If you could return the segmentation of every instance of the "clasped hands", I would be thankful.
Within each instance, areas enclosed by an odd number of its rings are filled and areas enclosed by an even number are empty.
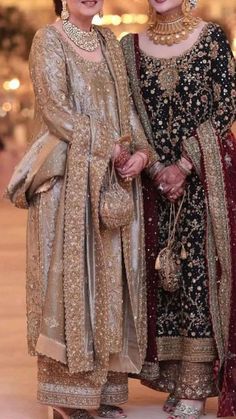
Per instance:
[[[163,195],[164,194],[171,202],[177,201],[184,193],[187,176],[191,173],[192,165],[186,157],[182,157],[179,162],[176,163],[163,168],[155,175],[153,179],[155,184]],[[116,144],[113,151],[113,158],[116,169],[120,176],[122,178],[126,181],[130,181],[141,173],[148,164],[148,156],[144,151],[140,150],[131,155],[130,152],[119,144]]]
[[[119,144],[116,144],[113,151],[113,158],[116,169],[121,178],[128,182],[139,175],[146,166],[148,162],[148,155],[140,150],[131,155],[130,152]]]
[[[161,193],[166,196],[169,201],[174,202],[178,200],[184,193],[186,181],[187,174],[180,169],[177,164],[173,164],[163,168],[153,179],[155,184],[158,188]]]

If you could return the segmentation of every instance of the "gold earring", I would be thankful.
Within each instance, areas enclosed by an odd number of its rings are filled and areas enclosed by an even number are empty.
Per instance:
[[[101,19],[104,17],[104,13],[102,8],[99,13],[100,20]]]
[[[189,0],[183,0],[182,7],[182,11],[184,15],[184,16],[188,17],[191,12],[191,5]]]
[[[69,12],[67,6],[67,2],[66,0],[62,0],[62,8],[61,19],[64,20],[64,21],[69,19]]]

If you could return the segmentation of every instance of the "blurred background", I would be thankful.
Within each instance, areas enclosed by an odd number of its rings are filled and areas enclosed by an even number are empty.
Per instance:
[[[55,16],[51,0],[1,0],[0,13],[0,171],[3,175],[1,183],[5,184],[9,177],[10,169],[24,152],[27,141],[30,137],[30,125],[33,113],[33,99],[32,90],[29,78],[27,60],[32,39],[37,28],[54,20]],[[106,0],[103,21],[97,18],[95,23],[107,25],[116,33],[117,37],[121,37],[128,32],[141,31],[148,20],[147,11],[147,0]],[[233,49],[236,55],[236,2],[232,0],[199,0],[197,13],[205,19],[219,23],[227,33]]]

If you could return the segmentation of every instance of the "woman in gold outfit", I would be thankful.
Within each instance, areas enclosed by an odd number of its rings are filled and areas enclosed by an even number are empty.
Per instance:
[[[93,16],[102,11],[103,0],[55,0],[56,13],[62,17],[54,23],[39,30],[34,39],[30,56],[30,70],[34,88],[36,102],[33,138],[28,150],[13,176],[8,188],[8,195],[18,207],[29,208],[27,250],[27,293],[28,341],[30,354],[38,356],[38,399],[41,403],[52,406],[55,418],[93,419],[88,410],[98,409],[99,417],[126,417],[121,409],[112,405],[127,402],[127,373],[139,373],[144,360],[146,337],[146,324],[142,200],[138,174],[155,160],[130,101],[125,64],[121,48],[114,35],[107,29],[97,28],[92,25]],[[125,202],[120,202],[123,211],[130,207],[131,217],[127,219],[114,218],[114,224],[106,225],[110,209],[115,207],[119,215],[119,197],[125,195],[129,206],[124,208]],[[103,197],[109,195],[109,186],[116,194],[116,201],[109,206],[100,207]],[[114,177],[114,167],[121,173],[119,178]],[[105,211],[106,217],[101,218],[101,207]]]
[[[149,176],[143,176],[148,299],[148,347],[146,359],[141,376],[143,384],[170,394],[164,407],[164,411],[171,414],[170,418],[185,419],[197,419],[202,415],[206,398],[219,394],[219,416],[236,416],[236,370],[235,249],[236,244],[235,201],[236,143],[230,130],[236,114],[235,62],[228,42],[222,29],[217,25],[203,21],[192,14],[192,9],[196,4],[196,0],[149,0],[150,12],[150,24],[144,33],[127,35],[122,41],[134,101],[150,143],[160,158],[149,170]]]

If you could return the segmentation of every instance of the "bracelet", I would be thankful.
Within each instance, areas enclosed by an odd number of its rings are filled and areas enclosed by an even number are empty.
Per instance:
[[[156,161],[152,166],[148,168],[148,173],[150,177],[152,180],[155,179],[156,175],[162,171],[162,170],[165,166],[164,164],[159,161]]]
[[[176,162],[177,167],[181,170],[181,172],[187,176],[189,176],[191,174],[192,170],[192,166],[191,164],[188,160],[183,157],[181,159]]]

